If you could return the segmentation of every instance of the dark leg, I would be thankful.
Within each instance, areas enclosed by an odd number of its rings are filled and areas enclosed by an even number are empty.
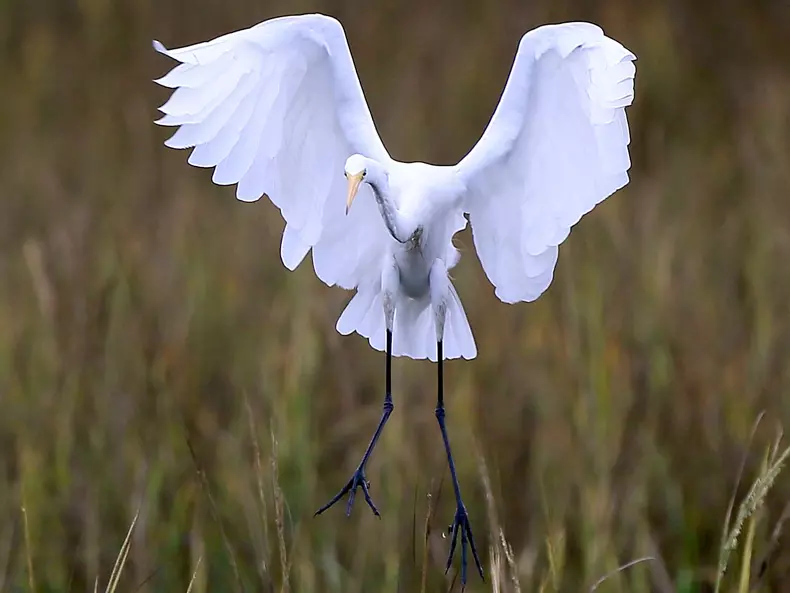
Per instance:
[[[437,345],[438,359],[438,398],[435,413],[442,435],[447,457],[457,504],[457,508],[453,522],[449,529],[452,537],[450,550],[446,565],[446,572],[449,571],[456,546],[458,533],[461,532],[461,586],[465,587],[467,580],[467,542],[470,546],[480,577],[485,581],[482,567],[476,550],[467,512],[463,503],[446,428],[445,419],[445,412],[443,396],[443,348],[442,341],[438,341]]]
[[[392,347],[392,331],[387,329],[386,340],[386,392],[381,419],[359,465],[348,483],[327,503],[314,514],[319,515],[332,506],[346,494],[350,492],[346,513],[349,517],[355,499],[357,488],[361,487],[367,503],[376,516],[380,516],[379,512],[372,500],[369,493],[369,483],[365,477],[364,468],[379,438],[384,426],[393,410],[393,406],[391,394],[391,369]]]

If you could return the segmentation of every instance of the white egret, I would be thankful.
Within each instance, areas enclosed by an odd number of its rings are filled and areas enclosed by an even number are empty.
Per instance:
[[[470,222],[478,257],[500,300],[507,303],[536,300],[551,283],[560,245],[584,213],[628,183],[629,133],[625,109],[633,101],[636,56],[591,23],[545,25],[523,35],[509,77],[493,117],[475,147],[454,167],[393,160],[379,138],[357,76],[343,29],[337,20],[320,14],[277,18],[196,45],[170,50],[155,41],[155,49],[181,63],[156,82],[175,91],[163,106],[159,124],[180,127],[165,145],[174,148],[195,147],[187,161],[197,167],[214,167],[213,182],[235,185],[238,200],[255,201],[266,193],[286,220],[280,255],[287,269],[295,269],[311,249],[315,273],[325,284],[357,291],[336,323],[340,334],[359,333],[377,350],[386,350],[386,391],[382,418],[358,467],[345,487],[315,514],[321,513],[350,491],[346,514],[350,513],[358,486],[375,515],[379,514],[369,494],[364,467],[393,408],[391,393],[391,356],[438,361],[438,392],[436,416],[444,442],[457,504],[447,569],[451,564],[459,530],[461,534],[462,582],[466,583],[466,547],[469,542],[479,573],[483,576],[452,458],[445,422],[442,377],[443,358],[475,358],[476,346],[464,309],[447,273],[460,259],[451,239]]]

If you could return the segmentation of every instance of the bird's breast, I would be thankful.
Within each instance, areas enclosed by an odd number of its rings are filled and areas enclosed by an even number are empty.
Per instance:
[[[429,294],[429,281],[430,267],[424,254],[422,242],[422,227],[418,227],[409,240],[402,244],[398,244],[393,254],[396,262],[399,274],[401,289],[405,295],[415,299],[423,297]]]

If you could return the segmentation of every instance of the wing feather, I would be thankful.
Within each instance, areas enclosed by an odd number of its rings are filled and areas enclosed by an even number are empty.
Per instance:
[[[551,284],[560,246],[581,217],[628,182],[630,136],[625,110],[634,97],[635,55],[605,35],[599,27],[585,22],[542,26],[522,36],[512,69],[496,111],[479,142],[456,167],[467,188],[463,207],[469,214],[476,250],[487,275],[500,299],[508,303],[536,300]]]
[[[350,154],[360,153],[386,164],[392,162],[378,135],[358,79],[342,26],[336,19],[322,15],[301,15],[268,20],[255,26],[183,48],[168,49],[154,40],[155,49],[180,63],[155,82],[174,91],[160,109],[164,115],[155,123],[179,128],[164,144],[175,149],[193,148],[187,162],[198,167],[214,168],[212,180],[219,185],[237,185],[236,196],[241,201],[256,201],[265,193],[281,211],[286,223],[281,244],[281,258],[286,267],[294,270],[312,248],[315,272],[325,283],[350,289],[374,279],[387,236],[373,199],[363,199],[345,216],[343,163]]]

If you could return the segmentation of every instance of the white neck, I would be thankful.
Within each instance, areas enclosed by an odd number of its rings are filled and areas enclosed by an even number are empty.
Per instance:
[[[408,241],[414,230],[404,219],[391,197],[388,175],[383,166],[376,161],[368,160],[366,168],[365,182],[370,186],[385,224],[390,233],[397,242],[404,243]]]

